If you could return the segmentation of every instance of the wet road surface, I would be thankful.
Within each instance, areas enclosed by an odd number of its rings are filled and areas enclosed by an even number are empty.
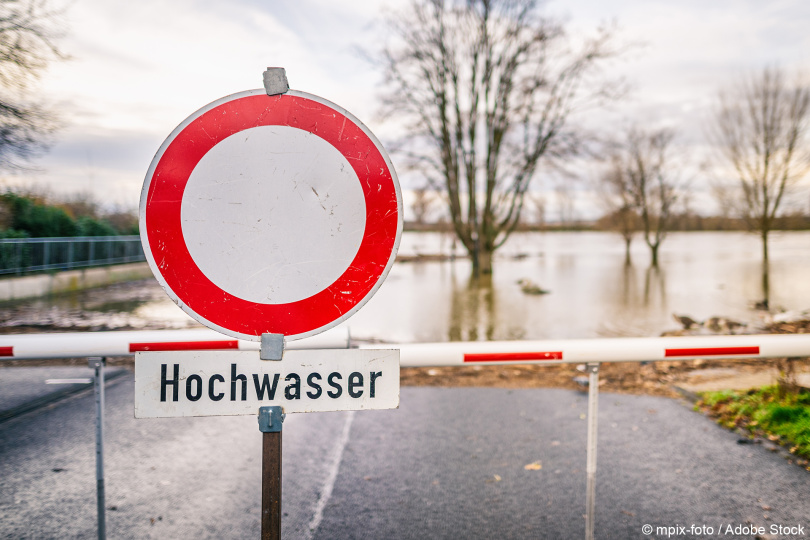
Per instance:
[[[572,391],[551,389],[514,390],[490,388],[405,388],[399,410],[288,415],[283,432],[283,538],[325,539],[580,538],[584,536],[586,395]],[[679,402],[665,398],[601,394],[600,405],[596,516],[596,538],[661,538],[655,527],[686,526],[679,538],[754,538],[750,536],[689,534],[689,525],[723,527],[749,523],[768,528],[772,525],[808,525],[810,474],[762,446],[737,444],[738,436],[722,429]],[[108,538],[259,538],[261,437],[255,417],[225,417],[134,420],[133,415],[133,382],[130,374],[113,382],[107,389],[106,450],[107,526]],[[0,538],[94,538],[96,525],[93,396],[88,391],[0,424]],[[641,531],[648,523],[654,530],[650,536]]]

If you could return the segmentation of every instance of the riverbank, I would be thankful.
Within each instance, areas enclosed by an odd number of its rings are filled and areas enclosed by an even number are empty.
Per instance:
[[[140,262],[101,267],[96,267],[41,274],[0,279],[0,302],[40,297],[50,295],[83,290],[122,282],[138,280],[153,276],[147,262]]]

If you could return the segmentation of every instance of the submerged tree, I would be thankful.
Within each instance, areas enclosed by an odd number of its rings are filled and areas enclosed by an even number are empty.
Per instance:
[[[720,93],[718,106],[711,127],[710,135],[719,151],[733,167],[739,182],[739,197],[732,198],[727,191],[721,205],[734,205],[751,228],[759,233],[761,238],[763,264],[768,265],[768,237],[781,206],[791,189],[810,169],[810,142],[808,138],[808,124],[810,120],[810,88],[799,83],[789,84],[782,69],[766,68],[759,75],[740,80],[736,86]]]
[[[540,15],[534,0],[413,0],[408,9],[389,18],[387,28],[392,39],[378,58],[385,75],[384,111],[405,120],[409,135],[402,151],[418,165],[431,182],[444,191],[454,231],[471,257],[475,274],[492,272],[492,255],[505,241],[518,224],[529,184],[543,158],[566,156],[578,150],[581,136],[569,121],[572,112],[609,94],[607,85],[597,85],[588,79],[602,61],[616,53],[610,46],[610,32],[603,30],[573,51],[561,24]]]
[[[54,127],[54,116],[31,97],[29,92],[31,83],[37,79],[51,60],[63,57],[55,43],[55,19],[58,14],[49,7],[47,0],[0,0],[0,168],[8,169],[18,167],[20,159],[24,160],[43,147],[46,137]]]
[[[625,245],[625,263],[629,265],[631,261],[630,249],[632,241],[639,228],[639,218],[636,209],[636,202],[633,189],[630,183],[630,179],[620,154],[616,152],[611,157],[609,166],[599,179],[599,186],[602,193],[601,201],[606,211],[606,215],[603,219],[610,228],[618,232],[623,238]]]
[[[628,250],[633,231],[631,219],[638,219],[646,242],[651,252],[651,266],[657,266],[660,246],[666,236],[679,185],[678,175],[673,168],[670,157],[670,146],[674,135],[668,130],[645,132],[638,129],[633,129],[628,132],[625,140],[613,154],[610,167],[602,179],[608,190],[618,201],[618,211],[623,220],[622,231]]]
[[[434,193],[426,186],[413,190],[414,199],[411,204],[411,208],[414,222],[418,225],[423,225],[427,223],[429,217],[433,212],[433,207],[437,200]]]

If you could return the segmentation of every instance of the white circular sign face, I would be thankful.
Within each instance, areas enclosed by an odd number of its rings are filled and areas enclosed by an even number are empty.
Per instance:
[[[230,136],[211,149],[200,161],[191,174],[183,194],[181,213],[182,230],[190,253],[202,272],[215,284],[239,298],[258,303],[281,304],[303,300],[326,288],[344,273],[356,255],[363,238],[365,226],[365,200],[356,173],[343,155],[323,139],[299,129],[285,126],[260,126]],[[276,181],[272,190],[264,189],[269,170]],[[302,149],[307,149],[307,155],[302,159]]]
[[[394,262],[402,230],[401,194],[394,169],[383,147],[371,132],[347,111],[319,97],[295,91],[270,97],[261,89],[225,97],[200,109],[177,127],[165,141],[150,165],[141,195],[140,232],[148,263],[166,292],[187,313],[209,327],[235,337],[258,341],[263,333],[283,334],[289,339],[308,337],[338,324],[358,310],[378,289]]]

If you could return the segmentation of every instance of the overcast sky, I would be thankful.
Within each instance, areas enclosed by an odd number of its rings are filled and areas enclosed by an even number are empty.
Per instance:
[[[392,130],[375,118],[375,86],[379,77],[356,53],[357,47],[373,49],[382,9],[404,5],[405,0],[367,1],[298,0],[294,2],[247,0],[227,1],[201,0],[72,0],[67,7],[63,48],[73,59],[50,66],[41,83],[40,95],[60,112],[64,126],[50,152],[35,163],[39,171],[5,181],[48,187],[54,193],[92,192],[103,203],[135,209],[146,170],[159,145],[182,120],[203,105],[234,92],[261,87],[262,73],[267,66],[285,66],[292,88],[319,95],[350,110],[384,140]],[[646,125],[676,127],[682,134],[679,144],[696,155],[704,145],[701,126],[719,88],[770,64],[790,69],[807,68],[810,48],[810,3],[805,0],[713,0],[614,0],[553,0],[545,5],[546,13],[564,18],[574,32],[589,31],[605,21],[616,21],[621,39],[637,45],[616,66],[633,86],[633,93],[613,111],[615,118],[639,121]],[[587,217],[592,203],[585,198],[578,202],[578,213]],[[698,197],[698,207],[712,210],[709,199]],[[536,186],[550,188],[541,178]]]

